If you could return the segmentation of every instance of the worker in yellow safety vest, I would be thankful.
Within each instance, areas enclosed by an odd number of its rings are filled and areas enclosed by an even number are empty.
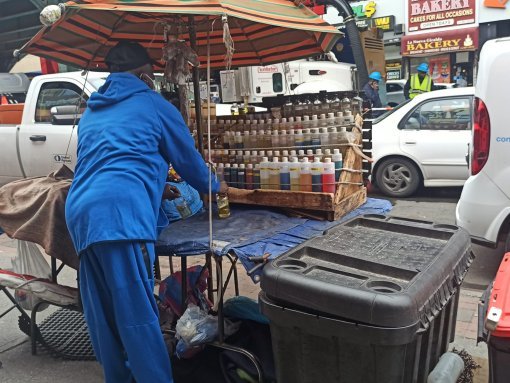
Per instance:
[[[404,95],[406,99],[413,99],[416,95],[420,94],[434,90],[434,85],[433,81],[431,77],[428,73],[429,67],[427,63],[420,63],[417,68],[417,73],[411,76],[405,85],[404,90]]]

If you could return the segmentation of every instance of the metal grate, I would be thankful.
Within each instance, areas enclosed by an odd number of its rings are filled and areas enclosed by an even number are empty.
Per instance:
[[[52,355],[66,359],[73,360],[95,360],[95,357],[85,320],[82,312],[61,308],[50,315],[37,326],[39,331],[36,340],[40,344]],[[19,323],[20,329],[28,335],[30,335],[30,324],[20,318]]]

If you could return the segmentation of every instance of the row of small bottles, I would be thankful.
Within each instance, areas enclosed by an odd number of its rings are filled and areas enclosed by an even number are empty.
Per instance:
[[[217,143],[214,148],[233,149],[273,148],[298,147],[316,147],[339,144],[343,142],[342,133],[347,131],[347,127],[329,127],[331,128],[323,127],[324,128],[301,129],[292,129],[288,131],[268,130],[253,131],[250,133],[246,130],[243,135],[239,132],[226,132],[223,136],[222,143]]]
[[[297,157],[292,157],[289,162],[288,157],[274,157],[271,162],[267,157],[263,157],[260,163],[236,164],[220,163],[217,168],[217,175],[220,180],[224,180],[229,186],[249,190],[259,189],[282,190],[334,193],[343,165],[341,152],[336,148],[330,158],[326,156],[322,162],[320,157],[315,157],[312,163],[307,156],[300,161]]]
[[[350,98],[346,96],[341,96],[338,94],[333,93],[316,96],[312,98],[307,96],[301,97],[292,96],[286,97],[283,105],[281,109],[284,117],[295,116],[300,116],[325,113],[334,112],[334,113],[339,112],[352,111],[353,114],[359,113],[362,109],[363,100],[358,96]]]
[[[342,155],[339,149],[332,150],[328,148],[327,149],[315,148],[317,149],[283,150],[263,150],[259,151],[237,150],[211,150],[211,161],[215,163],[245,164],[246,165],[250,163],[255,164],[261,162],[264,157],[272,158],[275,157],[284,157],[291,158],[295,157],[301,160],[306,157],[312,162],[316,157],[322,160],[326,158],[331,158],[335,154]],[[206,158],[208,158],[208,151],[205,150]]]
[[[242,133],[246,131],[250,133],[254,131],[269,130],[287,131],[293,129],[307,129],[348,125],[354,123],[354,117],[350,111],[333,113],[307,116],[309,115],[302,116],[277,118],[241,119],[233,120],[220,118],[216,120],[211,120],[211,132],[215,134],[222,134],[226,132],[238,132]]]

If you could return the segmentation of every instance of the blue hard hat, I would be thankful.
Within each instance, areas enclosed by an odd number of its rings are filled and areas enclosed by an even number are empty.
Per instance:
[[[382,76],[380,72],[376,71],[374,71],[369,75],[369,79],[371,79],[379,82],[380,81],[382,80]]]
[[[418,71],[426,73],[428,73],[429,69],[429,67],[427,63],[422,63],[418,65],[417,70]]]

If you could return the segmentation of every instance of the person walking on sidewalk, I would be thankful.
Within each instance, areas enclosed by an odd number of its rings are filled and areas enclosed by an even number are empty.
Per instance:
[[[406,83],[404,87],[404,95],[406,99],[413,99],[416,95],[420,94],[434,90],[434,85],[433,81],[431,77],[428,73],[429,67],[427,63],[420,63],[417,68],[417,73],[412,75]]]
[[[153,89],[154,76],[150,57],[143,47],[136,43],[120,42],[110,50],[105,60],[111,73],[102,87],[90,97],[86,110],[79,124],[78,155],[74,178],[66,202],[66,221],[75,247],[80,257],[79,284],[85,317],[96,356],[102,366],[106,383],[173,383],[170,361],[159,325],[157,304],[153,295],[154,284],[153,271],[158,223],[164,226],[168,223],[160,209],[169,163],[173,165],[182,177],[200,192],[205,193],[209,190],[209,170],[195,148],[193,139],[179,112]],[[227,190],[213,177],[212,188],[214,193]]]

